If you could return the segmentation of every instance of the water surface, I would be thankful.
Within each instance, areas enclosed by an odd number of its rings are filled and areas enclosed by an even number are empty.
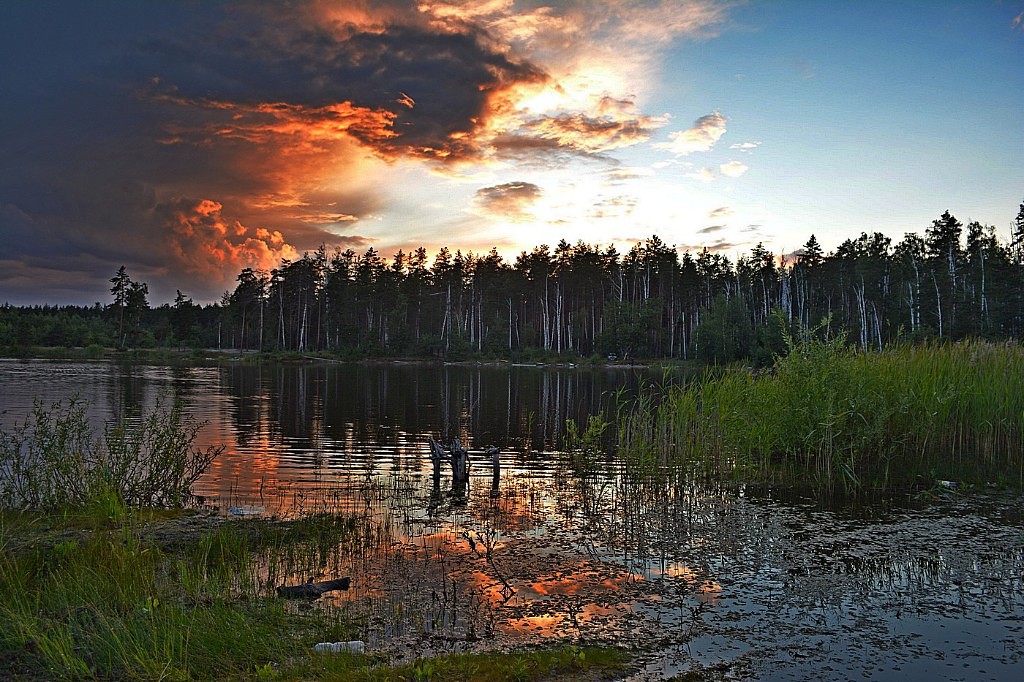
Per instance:
[[[328,507],[355,514],[374,527],[374,551],[337,558],[329,570],[354,576],[353,590],[339,598],[343,606],[368,615],[365,636],[370,646],[398,656],[561,640],[624,644],[637,649],[644,667],[636,679],[663,679],[694,668],[716,668],[737,679],[1018,679],[1024,640],[1024,534],[1020,496],[981,491],[959,496],[946,490],[858,507],[829,506],[790,495],[698,486],[676,471],[638,477],[609,455],[585,463],[559,450],[567,418],[581,422],[609,405],[612,393],[652,379],[640,370],[469,366],[332,364],[169,368],[76,362],[0,362],[0,421],[7,426],[26,417],[35,398],[50,402],[75,394],[90,401],[95,418],[108,418],[172,395],[204,422],[200,444],[223,444],[226,450],[196,488],[221,509],[245,504],[282,514]],[[434,481],[425,440],[428,434],[447,440],[456,437],[470,449],[473,468],[469,486],[455,486],[447,469]],[[503,466],[496,481],[484,446],[499,447]]]

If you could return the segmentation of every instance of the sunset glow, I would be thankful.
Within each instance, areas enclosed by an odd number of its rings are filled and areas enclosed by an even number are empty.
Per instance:
[[[0,299],[15,303],[91,303],[105,298],[112,263],[149,283],[154,302],[169,301],[180,288],[198,301],[216,301],[245,267],[266,271],[316,248],[374,250],[385,256],[418,248],[487,252],[494,245],[507,261],[541,244],[582,241],[621,250],[655,234],[681,251],[707,248],[734,256],[762,243],[775,254],[793,251],[813,233],[826,248],[867,229],[894,236],[921,229],[945,209],[1006,231],[1021,197],[1024,93],[1022,2],[873,3],[860,8],[829,2],[788,3],[724,0],[634,0],[614,2],[507,0],[255,3],[227,4],[202,1],[135,5],[8,3],[0,12],[8,64],[1,77],[5,103],[0,180]]]

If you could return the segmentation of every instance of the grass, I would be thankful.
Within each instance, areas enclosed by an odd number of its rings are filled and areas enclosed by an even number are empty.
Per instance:
[[[511,653],[465,654],[452,655],[433,659],[423,659],[407,665],[380,672],[368,679],[381,680],[425,680],[479,682],[488,682],[494,680],[505,682],[525,682],[535,680],[576,679],[590,675],[587,679],[607,679],[610,674],[625,671],[628,658],[621,650],[609,648],[565,646],[559,648]]]
[[[519,653],[443,656],[392,667],[378,656],[313,653],[315,642],[361,639],[368,628],[361,615],[342,603],[297,604],[275,597],[273,587],[289,575],[318,571],[331,552],[349,551],[365,542],[360,524],[351,518],[323,514],[291,521],[224,521],[177,540],[155,532],[162,522],[179,520],[184,528],[200,525],[204,517],[188,513],[130,512],[117,523],[101,515],[81,513],[59,521],[55,516],[7,512],[0,522],[0,665],[11,677],[26,679],[210,679],[529,680],[622,669],[626,655],[616,650],[567,647]]]
[[[670,388],[660,402],[645,394],[628,405],[621,404],[617,421],[619,450],[634,467],[681,466],[702,477],[748,482],[807,484],[824,491],[857,491],[932,484],[937,480],[1018,485],[1024,484],[1024,349],[1016,343],[971,343],[894,347],[879,353],[861,353],[836,342],[814,342],[794,348],[768,372],[756,374],[745,370],[717,371],[681,387]]]

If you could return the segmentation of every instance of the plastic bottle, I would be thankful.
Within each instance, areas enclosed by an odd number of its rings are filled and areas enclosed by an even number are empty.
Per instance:
[[[326,642],[318,643],[313,647],[314,651],[321,652],[341,653],[344,652],[357,654],[361,654],[365,653],[365,645],[364,641],[354,640],[352,641]]]

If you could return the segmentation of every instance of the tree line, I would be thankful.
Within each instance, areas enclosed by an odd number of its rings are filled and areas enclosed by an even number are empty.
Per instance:
[[[133,281],[123,266],[111,280],[111,304],[88,307],[3,307],[0,311],[0,347],[23,348],[27,346],[214,347],[258,351],[330,352],[349,357],[392,356],[461,357],[476,355],[512,357],[535,354],[626,359],[696,359],[708,362],[748,360],[763,364],[785,349],[786,337],[842,336],[865,350],[900,340],[1021,337],[1024,326],[1024,210],[1022,203],[1005,244],[992,227],[971,222],[965,226],[946,210],[921,234],[908,232],[899,243],[878,232],[859,234],[826,254],[813,234],[796,253],[778,257],[760,244],[735,260],[708,250],[681,253],[655,235],[624,253],[580,242],[537,246],[507,263],[494,248],[480,255],[442,248],[430,263],[423,247],[385,259],[373,247],[364,252],[319,249],[267,272],[245,268],[218,303],[199,306],[179,291],[173,303],[150,308],[146,284]]]

